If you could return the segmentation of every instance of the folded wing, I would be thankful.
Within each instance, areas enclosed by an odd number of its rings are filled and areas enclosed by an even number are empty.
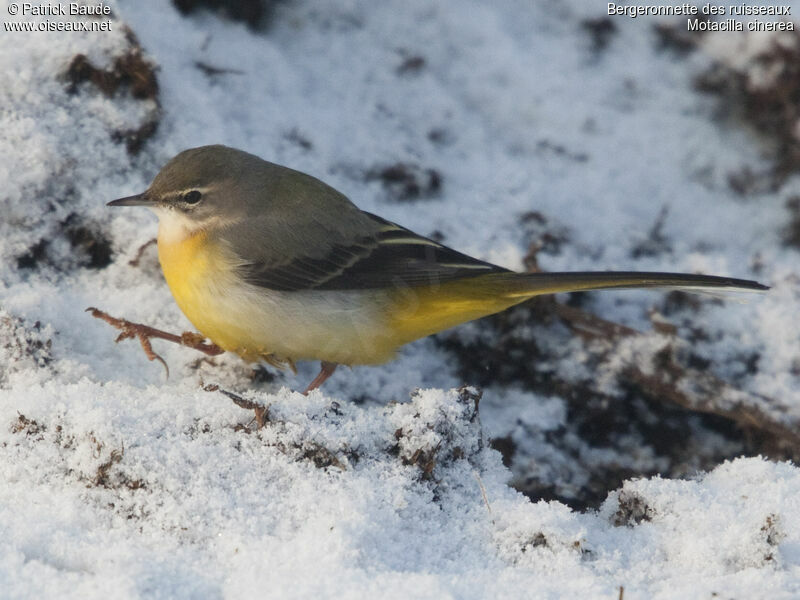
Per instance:
[[[435,285],[491,273],[504,273],[508,270],[465,255],[372,214],[364,212],[371,222],[371,234],[357,236],[349,240],[340,240],[329,245],[323,255],[314,256],[304,253],[282,263],[252,262],[243,265],[243,277],[252,284],[279,291],[371,289],[393,287],[414,287],[424,285]]]

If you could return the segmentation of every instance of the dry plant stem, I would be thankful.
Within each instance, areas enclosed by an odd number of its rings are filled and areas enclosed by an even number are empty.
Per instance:
[[[163,365],[168,377],[169,369],[164,359],[153,350],[150,342],[151,338],[162,339],[200,351],[209,356],[214,356],[224,353],[223,349],[212,343],[205,343],[205,337],[200,334],[191,332],[185,332],[179,336],[141,324],[131,322],[125,319],[116,318],[109,315],[105,312],[91,306],[85,310],[91,313],[93,317],[100,319],[121,331],[115,342],[134,338],[138,339],[149,361],[157,360]]]
[[[651,373],[645,373],[633,363],[624,369],[625,377],[654,399],[665,400],[690,410],[717,415],[730,419],[746,430],[757,429],[775,436],[777,441],[787,444],[796,451],[800,450],[800,433],[778,421],[758,407],[759,402],[775,404],[770,398],[739,390],[709,373],[680,365],[669,345],[658,355],[660,366]],[[642,334],[637,330],[603,319],[585,311],[559,303],[556,307],[556,314],[576,333],[588,341],[601,339],[611,341]],[[720,398],[733,399],[724,401],[727,405],[721,405]]]
[[[268,407],[259,404],[227,390],[220,388],[218,385],[212,384],[203,387],[203,391],[212,392],[217,391],[228,397],[238,406],[244,409],[248,409],[253,410],[255,414],[254,419],[259,429],[263,428],[269,420]]]
[[[151,246],[157,244],[157,238],[153,238],[143,244],[138,250],[134,258],[130,260],[128,264],[134,267],[138,267],[141,260],[146,250]]]
[[[474,469],[473,473],[478,483],[481,494],[486,507],[489,514],[491,515],[491,507],[489,503],[485,487],[478,471]]]

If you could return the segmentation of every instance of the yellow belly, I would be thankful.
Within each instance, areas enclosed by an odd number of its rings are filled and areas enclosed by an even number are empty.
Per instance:
[[[510,297],[499,287],[486,278],[472,278],[464,280],[456,281],[433,287],[423,286],[406,291],[402,300],[395,299],[395,304],[389,315],[389,328],[393,333],[393,340],[398,346],[409,342],[506,309],[525,300],[526,296]]]

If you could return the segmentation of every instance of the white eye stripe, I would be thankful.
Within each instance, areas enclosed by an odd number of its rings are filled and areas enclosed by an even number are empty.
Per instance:
[[[177,197],[182,197],[188,193],[195,191],[199,192],[203,195],[213,188],[209,187],[192,187],[194,188],[189,188],[176,192]]]

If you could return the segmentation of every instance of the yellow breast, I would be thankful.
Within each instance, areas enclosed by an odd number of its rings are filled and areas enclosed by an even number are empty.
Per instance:
[[[160,235],[158,241],[158,253],[163,272],[169,286],[179,306],[192,305],[203,299],[196,297],[197,291],[197,280],[207,277],[214,262],[209,253],[207,246],[207,235],[203,232],[199,232],[177,241],[169,241]]]
[[[236,279],[231,258],[228,252],[216,242],[210,240],[205,232],[200,231],[183,236],[175,236],[160,229],[158,241],[159,258],[165,278],[179,307],[196,328],[213,342],[226,350],[243,354],[241,327],[246,327],[230,305],[229,299],[236,289]]]

